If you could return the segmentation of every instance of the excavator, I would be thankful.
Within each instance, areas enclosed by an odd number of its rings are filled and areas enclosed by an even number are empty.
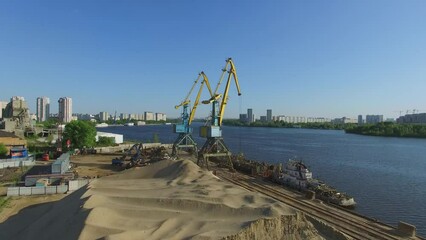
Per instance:
[[[213,158],[217,159],[222,158],[227,158],[227,164],[230,170],[234,170],[231,159],[232,154],[224,142],[222,135],[222,123],[226,107],[228,100],[228,96],[232,77],[234,79],[239,97],[241,93],[236,70],[235,66],[231,58],[227,58],[225,67],[222,70],[222,74],[211,98],[201,102],[204,104],[212,104],[211,120],[207,125],[200,128],[200,137],[208,138],[200,150],[198,156],[197,164],[202,167],[205,166],[209,170],[209,158]],[[218,93],[218,90],[224,78],[225,74],[228,74],[226,85],[223,95]],[[219,100],[221,100],[220,107],[219,106]]]
[[[175,109],[182,107],[182,112],[181,116],[182,122],[174,125],[174,132],[179,134],[173,145],[172,156],[178,156],[179,149],[188,150],[192,150],[194,154],[198,153],[197,145],[193,138],[191,134],[193,130],[191,127],[191,124],[195,116],[195,114],[200,98],[203,88],[204,84],[206,85],[211,97],[213,97],[213,93],[208,79],[205,73],[201,72],[198,77],[193,84],[189,92],[184,100],[180,104],[175,106]],[[188,114],[188,110],[190,102],[189,98],[195,87],[198,83],[201,78],[203,79],[200,86],[196,99],[191,110],[190,114]]]

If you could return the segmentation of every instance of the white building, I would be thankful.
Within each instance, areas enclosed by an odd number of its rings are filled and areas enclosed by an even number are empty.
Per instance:
[[[352,118],[343,117],[341,118],[335,118],[333,121],[333,123],[338,124],[356,123],[358,123],[358,119]]]
[[[63,97],[58,100],[59,109],[58,114],[59,123],[60,122],[67,123],[71,121],[72,119],[72,99],[69,97]]]
[[[49,119],[50,111],[50,99],[47,97],[39,97],[37,98],[36,111],[37,121],[40,122],[41,122],[45,121]]]
[[[96,141],[99,141],[99,137],[103,137],[114,138],[114,140],[115,144],[119,144],[123,143],[123,136],[122,134],[118,134],[103,132],[99,132],[98,130],[96,137]]]
[[[144,120],[147,121],[152,120],[156,120],[154,118],[154,114],[151,112],[144,112]]]
[[[155,116],[155,120],[158,121],[166,121],[166,114],[160,113],[156,113]]]

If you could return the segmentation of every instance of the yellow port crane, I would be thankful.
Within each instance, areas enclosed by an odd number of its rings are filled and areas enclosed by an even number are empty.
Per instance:
[[[175,110],[176,109],[183,107],[181,116],[182,122],[174,125],[174,132],[179,134],[173,145],[172,155],[177,156],[180,149],[187,150],[192,150],[196,155],[198,151],[197,145],[193,138],[191,134],[193,130],[191,127],[191,124],[195,116],[195,114],[200,98],[203,89],[204,83],[207,87],[211,97],[214,95],[212,91],[206,74],[202,71],[194,82],[189,92],[184,99],[180,104],[175,106]],[[188,115],[188,107],[191,102],[189,98],[195,87],[201,78],[203,79],[201,82],[199,90],[195,101],[191,110]]]
[[[215,157],[215,159],[223,158],[227,158],[228,165],[230,169],[234,169],[230,158],[232,154],[224,142],[222,135],[222,123],[226,107],[228,100],[228,96],[232,78],[233,78],[238,92],[239,97],[241,94],[239,83],[235,66],[231,58],[227,58],[225,67],[222,69],[222,73],[217,85],[214,93],[210,99],[203,101],[203,104],[211,104],[212,106],[211,120],[209,124],[200,128],[200,136],[207,138],[207,139],[203,146],[199,151],[197,164],[201,166],[205,165],[208,169],[209,167],[208,163],[210,157]],[[223,95],[217,93],[226,73],[228,75],[225,88]],[[220,109],[219,106],[219,101],[221,98]]]

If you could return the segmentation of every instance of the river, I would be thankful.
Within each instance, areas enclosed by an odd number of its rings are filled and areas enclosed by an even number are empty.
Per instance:
[[[426,139],[376,137],[347,134],[338,130],[324,130],[302,129],[232,127],[223,126],[223,132],[224,140],[233,153],[243,152],[246,158],[273,163],[282,162],[295,156],[302,159],[313,173],[314,177],[323,180],[341,191],[346,192],[354,197],[357,204],[355,211],[389,224],[396,227],[399,220],[416,225],[419,235],[426,236]],[[151,142],[156,133],[162,143],[172,143],[178,135],[172,133],[172,125],[148,125],[143,126],[126,127],[121,126],[102,128],[97,130],[108,132],[123,134],[125,140],[136,140],[146,142]],[[198,138],[198,129],[199,123],[194,123],[194,138],[201,146],[205,139]]]

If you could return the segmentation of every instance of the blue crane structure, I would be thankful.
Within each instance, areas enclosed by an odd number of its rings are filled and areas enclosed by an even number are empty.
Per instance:
[[[200,136],[208,139],[207,140],[199,151],[197,163],[200,166],[206,166],[209,170],[209,158],[219,159],[222,158],[226,158],[228,167],[232,170],[233,166],[231,159],[231,152],[224,142],[222,135],[222,123],[227,102],[228,102],[228,97],[231,79],[234,79],[239,97],[241,93],[235,66],[231,58],[227,58],[225,67],[221,70],[223,71],[212,97],[208,100],[202,101],[203,104],[212,104],[211,120],[207,125],[200,128]],[[223,95],[218,94],[218,90],[223,80],[226,73],[228,73],[228,77]],[[220,107],[219,106],[219,100],[221,100]]]
[[[189,92],[184,100],[180,104],[175,106],[175,110],[182,106],[182,111],[181,118],[182,120],[180,124],[174,124],[173,132],[179,134],[173,145],[172,156],[178,156],[179,150],[183,150],[192,151],[196,155],[198,154],[198,150],[197,145],[192,136],[193,128],[192,130],[191,124],[195,116],[195,114],[203,88],[204,84],[206,85],[211,97],[213,94],[208,79],[205,73],[201,72],[198,77],[194,82]],[[189,99],[192,92],[197,84],[201,78],[203,79],[200,86],[197,96],[190,113],[188,113],[189,105],[191,101]]]

